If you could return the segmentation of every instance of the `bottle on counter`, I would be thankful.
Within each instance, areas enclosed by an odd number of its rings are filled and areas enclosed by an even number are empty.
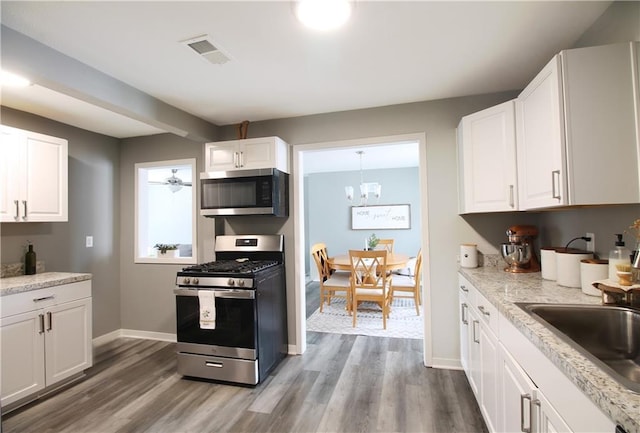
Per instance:
[[[623,234],[614,234],[617,238],[615,244],[615,248],[610,251],[609,256],[609,272],[608,279],[612,281],[618,281],[617,270],[618,272],[616,265],[630,265],[630,251],[625,247],[625,243],[622,239]]]
[[[36,274],[36,254],[33,249],[33,246],[30,242],[28,245],[28,250],[25,255],[25,275],[32,275]]]

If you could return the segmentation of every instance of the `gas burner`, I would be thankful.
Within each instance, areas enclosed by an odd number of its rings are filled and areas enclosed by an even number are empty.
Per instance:
[[[274,260],[259,260],[255,261],[249,260],[239,260],[222,260],[205,263],[189,267],[183,269],[183,272],[216,273],[248,274],[257,272],[276,265],[279,263]]]

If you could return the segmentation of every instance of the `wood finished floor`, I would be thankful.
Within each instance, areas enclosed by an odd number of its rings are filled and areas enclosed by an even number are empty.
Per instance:
[[[101,346],[96,351],[93,367],[88,370],[86,379],[59,393],[2,416],[2,432],[57,432],[90,433],[115,432],[194,432],[450,432],[487,432],[486,428],[463,371],[425,368],[422,364],[422,341],[309,332],[307,338],[308,348],[304,355],[287,357],[265,382],[256,387],[242,387],[181,378],[176,372],[175,343],[123,338]]]

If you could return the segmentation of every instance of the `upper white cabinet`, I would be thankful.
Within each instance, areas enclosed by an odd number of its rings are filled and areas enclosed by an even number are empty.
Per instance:
[[[518,210],[518,198],[516,164],[515,101],[509,101],[498,105],[463,117],[458,128],[459,169],[460,181],[460,213],[507,211]]]
[[[638,42],[566,50],[556,55],[522,92],[516,102],[517,158],[520,210],[559,206],[636,203],[640,201],[640,178],[638,168],[638,67],[637,58]]]
[[[276,168],[281,171],[289,174],[289,145],[278,137],[264,137],[259,138],[207,143],[205,145],[205,171],[209,172],[214,171],[224,171],[242,169]]]
[[[51,222],[68,221],[68,140],[0,125],[0,189],[0,221],[5,222]]]

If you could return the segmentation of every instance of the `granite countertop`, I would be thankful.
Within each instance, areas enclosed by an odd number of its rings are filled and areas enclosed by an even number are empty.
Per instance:
[[[557,285],[554,281],[543,280],[540,273],[514,274],[504,272],[501,267],[481,267],[472,269],[460,267],[459,272],[480,292],[538,348],[580,389],[606,414],[615,422],[623,426],[628,433],[640,433],[640,395],[631,391],[619,384],[599,367],[517,306],[515,302],[567,303],[576,304],[601,304],[601,298],[583,294],[579,288],[568,288]]]
[[[0,296],[4,296],[41,289],[49,287],[72,283],[91,279],[93,274],[87,273],[46,272],[40,274],[26,275],[4,278],[0,278]]]

